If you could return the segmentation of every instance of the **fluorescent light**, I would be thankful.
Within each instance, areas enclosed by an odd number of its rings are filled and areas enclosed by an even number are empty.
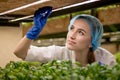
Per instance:
[[[0,15],[0,19],[15,19],[15,17],[11,17],[5,16],[7,17],[1,16]]]
[[[29,18],[34,16],[35,15],[31,15],[23,17],[10,20],[9,22],[13,22],[25,19]]]
[[[49,1],[51,0],[41,0],[39,1],[33,2],[33,3],[22,6],[14,9],[10,10],[0,13],[0,15],[8,14],[9,13],[14,12],[19,10],[24,9],[28,7],[42,3]]]
[[[53,10],[53,12],[61,10],[66,9],[73,7],[74,7],[86,4],[98,1],[101,1],[99,0],[89,0],[87,1],[86,1],[79,3],[68,6],[60,8]]]
[[[89,1],[85,1],[80,3],[74,4],[64,7],[52,10],[52,12],[55,12],[60,10],[67,9],[69,8],[78,6],[83,5],[94,2],[99,1],[101,0],[87,0]],[[8,21],[11,22],[12,22],[25,19],[35,16],[33,15],[29,15],[31,16],[27,16],[15,19]]]

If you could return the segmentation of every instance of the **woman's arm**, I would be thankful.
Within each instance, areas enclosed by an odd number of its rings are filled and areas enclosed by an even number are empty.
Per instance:
[[[14,51],[14,54],[18,57],[24,60],[27,54],[29,48],[31,44],[32,40],[28,39],[25,35],[20,41],[16,47]]]
[[[48,6],[44,6],[46,7],[39,8],[39,9],[35,11],[34,16],[34,24],[32,28],[27,32],[25,37],[20,41],[15,49],[14,54],[18,57],[24,59],[26,58],[27,53],[32,41],[33,40],[38,38],[40,33],[42,30],[47,21],[48,18],[52,12],[52,7]]]

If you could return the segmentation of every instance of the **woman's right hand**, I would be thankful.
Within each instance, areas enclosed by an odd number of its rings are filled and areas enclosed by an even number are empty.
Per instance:
[[[52,7],[48,6],[44,6],[46,7],[39,8],[39,9],[35,11],[34,16],[34,26],[27,32],[26,36],[27,38],[32,40],[38,38],[39,34],[42,30],[45,25],[48,18],[52,12]]]
[[[51,13],[52,11],[52,7],[47,7],[49,6],[41,8],[40,8],[35,12],[34,17],[34,25],[27,33],[20,41],[16,47],[13,53],[18,57],[24,60],[26,57],[31,44],[31,42],[39,36],[39,34],[43,28],[46,23],[47,19]]]

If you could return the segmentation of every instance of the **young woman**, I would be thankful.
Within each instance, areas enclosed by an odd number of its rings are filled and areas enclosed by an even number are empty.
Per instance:
[[[81,66],[86,66],[86,64],[90,64],[94,62],[98,62],[102,64],[110,65],[111,66],[115,64],[116,62],[114,56],[108,51],[100,47],[102,35],[103,33],[103,27],[99,20],[93,16],[84,14],[75,16],[73,19],[72,18],[68,27],[68,32],[65,46],[64,47],[58,46],[39,47],[38,47],[30,45],[32,41],[38,37],[41,31],[46,23],[47,19],[51,13],[52,11],[52,7],[47,7],[49,6],[45,7],[44,7],[37,10],[34,15],[34,25],[27,33],[18,44],[14,52],[14,54],[18,57],[28,61],[39,61],[43,63],[54,60],[70,60],[73,62],[77,61],[81,63],[83,65]]]

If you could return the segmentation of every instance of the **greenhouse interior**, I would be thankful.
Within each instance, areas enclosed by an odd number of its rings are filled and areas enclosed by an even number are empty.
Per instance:
[[[120,80],[120,1],[118,0],[0,0],[0,45],[1,43],[0,50],[0,80]],[[69,25],[71,24],[71,20],[76,16],[78,15],[82,15],[83,14],[90,15],[95,17],[99,19],[103,26],[103,33],[102,35],[98,35],[98,37],[102,36],[102,38],[98,40],[99,41],[100,40],[101,44],[99,47],[96,43],[97,48],[101,47],[101,48],[106,50],[107,55],[103,52],[98,52],[101,54],[97,56],[97,57],[101,57],[103,56],[105,57],[100,59],[101,61],[97,60],[96,55],[97,51],[94,50],[90,47],[89,46],[90,50],[92,49],[93,55],[91,60],[95,60],[92,63],[88,60],[92,57],[88,53],[87,57],[80,57],[84,55],[77,54],[79,55],[79,59],[76,58],[78,58],[76,54],[75,59],[76,60],[73,64],[73,59],[68,55],[69,59],[64,59],[59,57],[59,54],[61,57],[61,55],[65,58],[67,54],[62,54],[65,53],[63,52],[68,53],[62,50],[63,46],[65,50],[67,45],[71,55],[75,55],[71,53],[75,53],[79,51],[84,48],[84,45],[86,45],[85,41],[81,42],[82,47],[75,49],[80,43],[75,42],[78,38],[75,37],[79,35],[77,35],[70,37],[71,41],[67,43],[67,38],[69,38],[70,30],[72,35],[72,30],[75,31],[74,25],[75,23],[72,24],[73,28],[68,29]],[[35,23],[35,21],[36,17],[34,16],[36,11],[41,9],[47,6],[48,7],[52,7],[52,10],[44,26],[43,25],[44,28],[39,30],[39,33],[36,38],[33,39],[29,38],[28,39],[29,35],[33,36],[31,31],[35,25],[42,25],[42,19],[40,24]],[[52,58],[54,59],[48,59],[50,58],[54,51],[58,57]],[[95,36],[99,31],[95,32],[92,36],[91,42]],[[30,46],[30,45],[35,46],[32,48],[37,50],[36,51],[32,50]],[[49,60],[47,62],[43,62],[42,58],[43,59]],[[61,49],[55,50],[59,45]],[[50,49],[51,45],[55,49]],[[21,42],[26,39],[27,42]],[[84,22],[88,21],[83,19],[83,23]],[[40,55],[36,54],[41,51]],[[82,59],[87,61],[81,62]],[[46,58],[42,57],[46,54]],[[40,50],[36,49],[38,48],[42,49]],[[32,52],[36,52],[33,55]],[[61,54],[57,53],[59,52],[63,53]],[[39,19],[41,15],[42,14],[39,15]],[[96,39],[95,42],[97,42],[98,41]],[[112,61],[110,63],[110,60],[114,60]],[[111,65],[106,65],[109,63]],[[82,65],[85,63],[85,66]],[[44,19],[44,15],[42,15],[43,17]],[[93,47],[92,43],[91,46]],[[87,48],[84,49],[88,49],[88,46]],[[89,21],[88,24],[89,26]],[[95,30],[94,28],[93,31]],[[71,48],[72,45],[72,50]],[[28,59],[31,58],[30,60]]]

